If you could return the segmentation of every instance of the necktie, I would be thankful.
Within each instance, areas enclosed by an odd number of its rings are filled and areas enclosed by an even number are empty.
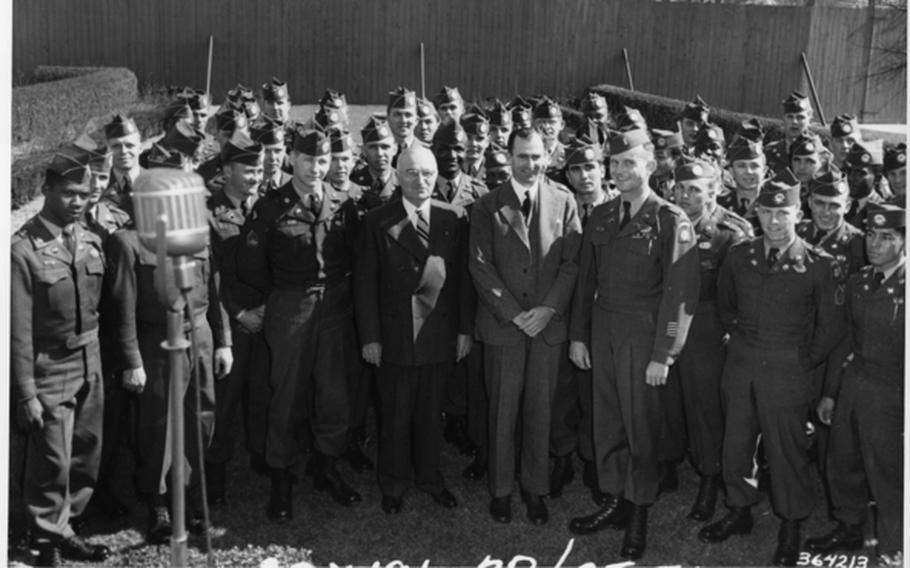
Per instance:
[[[447,191],[446,200],[449,202],[451,202],[455,196],[456,188],[455,184],[453,180],[448,180],[446,183],[446,193]]]
[[[883,272],[875,271],[873,275],[872,283],[870,285],[870,292],[876,291],[882,284],[884,280],[884,276],[885,276]]]
[[[241,210],[244,220],[248,217],[250,210],[250,205],[248,200],[244,199],[241,203]]]
[[[415,227],[417,234],[425,248],[429,248],[429,226],[428,221],[425,217],[421,209],[416,210],[417,221]]]
[[[744,211],[748,209],[749,205],[749,200],[745,198],[741,198],[739,202],[740,204],[740,209]]]
[[[582,215],[581,222],[583,228],[588,220],[593,209],[593,204],[584,204],[582,207]]]
[[[318,216],[320,212],[321,206],[321,201],[320,196],[315,193],[310,194],[309,205],[310,209],[313,214]]]
[[[622,204],[623,210],[620,222],[620,229],[624,228],[628,224],[630,220],[631,214],[630,216],[631,203],[623,200]]]
[[[532,205],[530,196],[528,192],[525,192],[524,198],[521,205],[521,210],[526,222],[528,221],[531,213]]]
[[[121,193],[122,196],[130,196],[132,189],[131,185],[131,181],[129,175],[125,175],[122,180]]]
[[[63,238],[64,244],[67,249],[70,253],[74,261],[76,256],[76,234],[73,225],[69,225],[63,229]]]
[[[773,247],[768,250],[767,263],[769,268],[774,266],[778,260],[780,256],[780,251],[777,247]]]
[[[827,233],[827,231],[819,229],[817,229],[814,240],[810,244],[816,245],[822,241],[825,237]]]

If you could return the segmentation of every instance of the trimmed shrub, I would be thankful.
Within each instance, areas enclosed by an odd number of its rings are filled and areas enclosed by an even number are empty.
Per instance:
[[[53,156],[54,151],[43,151],[31,154],[16,161],[11,166],[11,193],[12,209],[14,210],[27,204],[40,195],[46,169]]]

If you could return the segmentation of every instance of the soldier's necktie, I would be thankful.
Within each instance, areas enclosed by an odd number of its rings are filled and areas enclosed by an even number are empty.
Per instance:
[[[241,210],[244,220],[248,217],[250,211],[250,207],[249,200],[245,199],[241,201]]]
[[[531,198],[528,192],[525,192],[524,198],[522,202],[521,207],[522,213],[526,222],[529,220],[532,208]]]
[[[584,228],[589,219],[594,206],[591,204],[584,204],[582,207],[582,212],[581,223],[583,228]]]
[[[455,184],[453,180],[447,180],[446,185],[446,200],[451,203],[455,195],[456,188]]]
[[[320,214],[321,206],[321,201],[320,196],[313,192],[310,196],[309,205],[310,209],[313,214],[317,216]]]
[[[767,259],[767,264],[769,268],[774,266],[778,260],[780,256],[780,251],[777,247],[773,247],[769,249]]]
[[[74,226],[71,224],[64,228],[62,233],[63,237],[64,245],[71,255],[74,261],[76,256],[76,243],[77,239]]]
[[[740,209],[743,211],[747,211],[749,207],[749,200],[746,198],[741,198],[739,204],[740,202]]]
[[[131,181],[129,175],[125,175],[122,180],[121,191],[121,196],[129,196],[132,191]]]
[[[428,221],[425,217],[421,209],[416,210],[417,221],[415,227],[417,234],[425,248],[429,248],[429,226]]]
[[[624,228],[628,224],[630,220],[631,214],[630,216],[631,203],[627,201],[623,201],[622,204],[623,209],[621,218],[620,223],[620,229]]]
[[[882,284],[884,280],[884,273],[876,270],[873,274],[872,282],[869,289],[870,293],[876,291]]]

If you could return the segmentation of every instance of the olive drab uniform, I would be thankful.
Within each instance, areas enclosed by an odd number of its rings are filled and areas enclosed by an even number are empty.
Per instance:
[[[369,192],[379,196],[384,204],[398,194],[398,184],[399,186],[397,171],[392,170],[389,177],[385,182],[380,179],[374,179],[368,167],[363,167],[352,172],[350,176],[350,181],[356,184],[369,188]]]
[[[830,255],[838,262],[843,284],[850,275],[857,272],[867,264],[863,232],[845,221],[835,230],[826,232],[820,231],[812,221],[804,221],[797,226],[797,235],[804,239],[807,243],[823,250]]]
[[[105,266],[100,238],[77,223],[70,224],[69,232],[36,214],[11,239],[11,374],[13,385],[12,403],[17,411],[29,399],[37,397],[43,407],[43,428],[30,428],[25,461],[24,496],[34,534],[38,541],[64,539],[74,536],[69,520],[82,514],[92,494],[99,465],[102,439],[103,390],[98,338],[98,309]]]

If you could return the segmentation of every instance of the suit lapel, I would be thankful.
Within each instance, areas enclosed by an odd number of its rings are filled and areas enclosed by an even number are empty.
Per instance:
[[[521,211],[520,204],[517,196],[511,184],[507,182],[506,186],[500,195],[500,205],[499,210],[501,214],[515,232],[524,245],[530,250],[530,245],[527,227]]]
[[[407,215],[403,203],[398,200],[393,211],[387,219],[387,225],[386,230],[393,240],[403,247],[423,263],[426,259],[429,253],[423,245]],[[431,219],[431,234],[433,230],[433,224]]]

